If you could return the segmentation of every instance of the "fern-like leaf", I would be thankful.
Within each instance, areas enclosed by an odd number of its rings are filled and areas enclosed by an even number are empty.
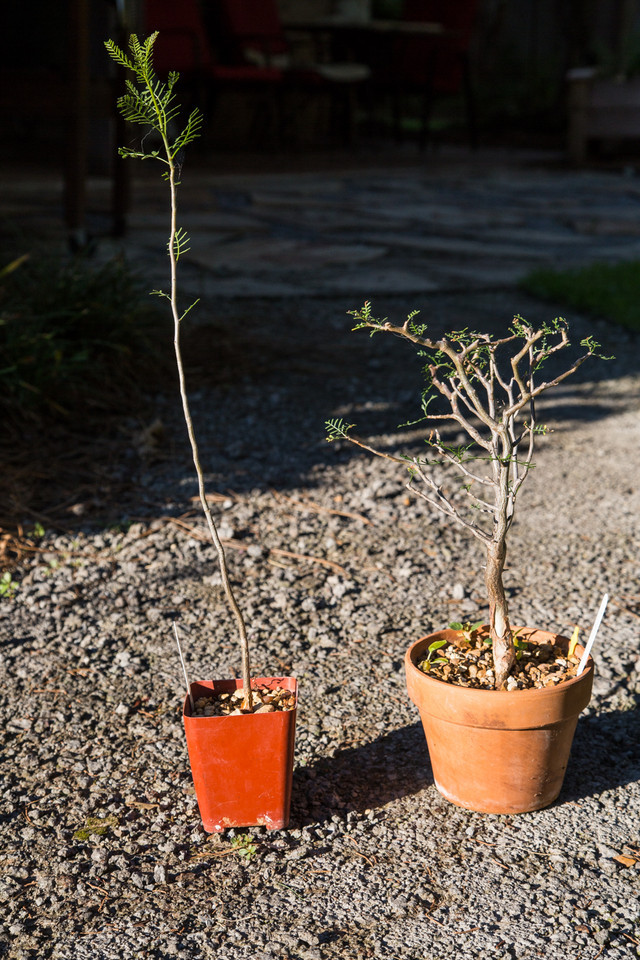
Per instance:
[[[173,237],[173,250],[176,261],[180,258],[181,255],[187,252],[190,248],[189,244],[190,242],[188,235],[182,228],[177,228]]]
[[[179,319],[180,323],[184,319],[193,308],[200,302],[199,297],[189,305],[183,312]]]
[[[346,423],[343,418],[333,418],[325,421],[325,428],[327,432],[327,441],[330,442],[341,439],[348,439],[348,432],[356,425]]]
[[[195,107],[188,118],[186,126],[176,139],[171,147],[171,154],[174,159],[183,148],[194,141],[200,134],[203,122],[203,117],[200,111]]]
[[[114,61],[120,65],[128,69],[133,70],[135,69],[134,65],[122,50],[110,39],[104,43],[108,52]]]

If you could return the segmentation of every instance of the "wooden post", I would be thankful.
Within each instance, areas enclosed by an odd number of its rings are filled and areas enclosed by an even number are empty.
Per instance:
[[[89,10],[87,0],[68,0],[68,100],[65,177],[64,182],[64,197],[65,219],[71,245],[75,247],[83,247],[86,243],[86,188],[88,141],[89,69]]]
[[[567,150],[571,162],[577,165],[583,164],[586,160],[588,133],[588,114],[591,88],[595,73],[594,68],[579,68],[571,70],[567,75],[568,91],[568,119]]]

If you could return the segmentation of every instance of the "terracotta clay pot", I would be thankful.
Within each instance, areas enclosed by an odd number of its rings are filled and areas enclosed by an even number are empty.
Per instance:
[[[183,716],[191,769],[202,822],[206,832],[219,832],[227,828],[262,825],[270,829],[282,829],[288,825],[292,780],[295,728],[297,709],[297,680],[287,678],[254,678],[251,685],[287,689],[296,695],[296,706],[293,710],[268,713],[217,717],[195,717],[191,715],[189,698],[185,697]],[[215,693],[232,692],[243,686],[240,679],[193,682],[190,689],[195,699]]]
[[[486,813],[519,813],[544,808],[556,799],[562,786],[578,717],[590,700],[594,670],[591,657],[580,676],[552,687],[508,692],[463,687],[441,681],[427,675],[416,666],[434,640],[451,640],[457,632],[448,628],[416,641],[405,654],[405,666],[408,692],[412,701],[418,706],[426,737],[436,787],[443,796],[456,805]],[[521,639],[555,643],[567,650],[569,640],[545,631],[524,628],[520,633]],[[578,645],[575,652],[580,656],[583,648]]]

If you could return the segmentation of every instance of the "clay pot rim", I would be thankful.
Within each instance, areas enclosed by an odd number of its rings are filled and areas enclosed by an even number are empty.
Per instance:
[[[426,641],[438,638],[444,639],[446,634],[457,635],[458,631],[445,628],[422,637],[412,643],[405,655],[405,670],[429,685],[437,685],[434,689],[451,691],[453,696],[478,697],[486,699],[492,697],[504,700],[505,696],[517,696],[523,705],[528,700],[557,697],[559,690],[566,691],[584,682],[594,671],[594,661],[590,655],[584,669],[580,675],[558,684],[542,688],[518,689],[510,691],[469,687],[443,681],[435,677],[431,677],[417,667],[417,648]],[[515,630],[527,631],[529,635],[535,633],[540,633],[570,642],[568,637],[541,628],[515,627]],[[585,648],[578,642],[576,650],[581,655]]]
[[[289,715],[295,715],[297,711],[299,691],[297,678],[289,676],[280,676],[278,677],[251,677],[251,683],[252,689],[258,685],[277,686],[283,686],[295,695],[295,705],[293,710],[283,711],[275,711],[270,713],[256,714],[250,713],[232,716],[228,715],[224,716],[198,717],[191,714],[189,695],[185,695],[183,706],[183,719],[187,719],[192,723],[209,722],[213,721],[220,722],[242,722],[253,719],[262,722],[272,722],[276,719]],[[242,679],[236,678],[226,678],[202,681],[192,681],[190,685],[192,689],[196,686],[210,690],[217,690],[221,692],[231,692],[242,687],[243,683]]]

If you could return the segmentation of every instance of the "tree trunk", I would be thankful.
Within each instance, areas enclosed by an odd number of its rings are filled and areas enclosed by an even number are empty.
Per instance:
[[[487,549],[487,560],[485,572],[485,581],[490,607],[490,630],[495,677],[494,683],[497,690],[502,688],[514,665],[516,657],[509,620],[507,603],[504,591],[502,577],[506,556],[506,545],[503,541],[491,543]]]

